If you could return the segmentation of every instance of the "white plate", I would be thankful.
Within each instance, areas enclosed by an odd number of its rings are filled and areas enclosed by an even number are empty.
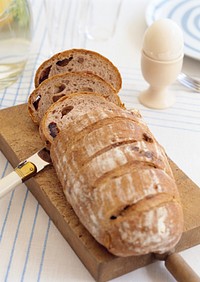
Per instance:
[[[184,54],[195,59],[200,60],[200,0],[152,0],[148,6],[146,12],[146,19],[147,25],[151,25],[155,20],[162,18],[169,18],[173,20],[180,26],[183,31],[184,37]]]

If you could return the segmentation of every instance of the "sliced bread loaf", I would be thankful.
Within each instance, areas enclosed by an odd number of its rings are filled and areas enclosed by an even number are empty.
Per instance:
[[[123,105],[119,97],[113,87],[97,75],[85,73],[78,72],[76,73],[71,73],[59,74],[49,78],[44,81],[33,91],[29,97],[28,104],[28,109],[32,119],[35,123],[39,124],[44,114],[51,104],[55,102],[63,96],[68,96],[73,93],[80,92],[92,92],[100,94],[110,101],[123,108]]]
[[[111,102],[107,101],[104,97],[96,93],[74,93],[69,96],[65,96],[59,99],[58,101],[51,105],[44,115],[43,119],[41,121],[39,128],[40,135],[42,139],[48,146],[52,143],[54,139],[64,126],[65,128],[68,123],[74,120],[79,116],[82,115],[91,110],[97,108],[101,109],[101,108],[109,110],[116,109],[120,108]]]
[[[122,81],[121,76],[118,70],[113,64],[113,63],[103,56],[96,52],[88,50],[82,49],[73,49],[71,50],[67,50],[63,52],[56,54],[49,59],[42,63],[38,69],[35,76],[35,87],[38,87],[39,84],[48,78],[55,75],[60,73],[73,72],[86,72],[96,74],[112,85],[117,92],[121,89]]]
[[[110,110],[105,110],[99,107],[75,118],[62,129],[53,142],[50,150],[53,163],[67,199],[83,224],[95,238],[99,242],[115,255],[121,256],[142,255],[149,253],[165,253],[174,247],[180,238],[183,226],[183,215],[177,188],[164,150],[158,143],[148,128],[137,115],[132,115],[126,111],[119,108]]]

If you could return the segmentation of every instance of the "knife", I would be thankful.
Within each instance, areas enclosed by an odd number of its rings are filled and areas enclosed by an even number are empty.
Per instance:
[[[51,162],[50,153],[46,148],[42,148],[37,152],[33,155],[27,159],[19,163],[15,169],[9,174],[0,180],[0,198],[2,197],[11,191],[17,186],[30,178],[47,166],[52,163]]]

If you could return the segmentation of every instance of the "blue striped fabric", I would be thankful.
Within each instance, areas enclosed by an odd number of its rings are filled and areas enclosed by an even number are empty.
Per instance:
[[[48,216],[27,189],[23,183],[14,191],[0,200],[0,281],[10,281],[14,282],[21,281],[94,281],[67,243],[60,234]],[[80,39],[74,31],[77,21],[78,0],[63,0],[62,11],[65,6],[67,20],[63,32],[63,39],[67,37],[67,42],[61,42],[66,49],[74,47],[81,47],[98,51],[108,57],[116,63],[122,75],[123,81],[123,87],[120,93],[121,98],[128,108],[136,108],[140,110],[146,122],[158,139],[166,148],[172,158],[178,162],[196,182],[200,184],[200,179],[198,173],[194,168],[200,165],[196,155],[200,152],[199,139],[200,141],[200,95],[199,95],[188,90],[176,82],[169,89],[176,92],[176,104],[171,108],[164,110],[154,110],[146,108],[138,102],[138,94],[148,86],[143,79],[138,62],[134,67],[123,62],[123,57],[116,56],[115,49],[119,40],[117,37],[106,44],[92,42],[84,36]],[[34,75],[36,70],[43,60],[50,56],[50,52],[47,29],[45,21],[45,15],[44,4],[42,0],[31,0],[34,22],[32,46],[28,62],[23,73],[17,82],[5,89],[0,91],[0,109],[6,108],[15,105],[25,103],[34,87]],[[8,162],[0,151],[0,176],[2,177],[8,174],[12,169]],[[183,161],[190,157],[190,166]],[[127,19],[127,25],[130,21],[131,13]],[[132,281],[134,276],[128,280],[118,280],[121,281]],[[128,15],[128,9],[124,9]],[[75,269],[77,266],[80,272]],[[177,150],[173,149],[176,145]],[[128,39],[126,47],[129,43]],[[180,151],[178,147],[177,143],[180,147]]]

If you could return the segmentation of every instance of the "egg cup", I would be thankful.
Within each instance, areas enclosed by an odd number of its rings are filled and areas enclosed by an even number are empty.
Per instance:
[[[175,60],[169,61],[162,61],[154,60],[147,56],[143,50],[141,58],[141,67],[142,73],[144,78],[150,85],[148,89],[140,93],[139,97],[139,101],[144,105],[150,108],[160,109],[164,109],[172,106],[175,102],[175,96],[173,92],[167,90],[167,87],[175,81],[182,68],[183,58],[183,53],[179,58]]]

